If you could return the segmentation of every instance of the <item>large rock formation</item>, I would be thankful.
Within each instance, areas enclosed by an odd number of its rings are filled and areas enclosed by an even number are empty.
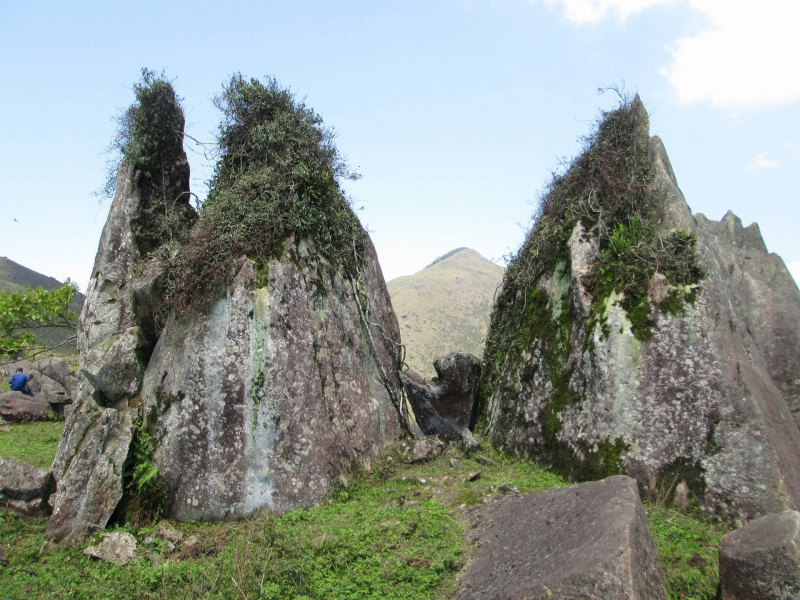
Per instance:
[[[510,348],[487,356],[487,368],[494,378],[484,382],[483,414],[492,442],[514,452],[536,456],[573,476],[591,478],[622,471],[634,476],[648,493],[670,500],[677,486],[688,486],[697,500],[710,510],[745,519],[800,506],[800,435],[786,401],[797,410],[797,386],[800,381],[800,294],[781,258],[768,253],[756,225],[744,229],[739,219],[729,213],[720,223],[692,215],[681,192],[660,138],[649,138],[649,166],[656,173],[652,186],[666,194],[666,200],[649,214],[663,240],[679,231],[695,235],[697,255],[706,272],[695,285],[669,285],[668,274],[655,271],[638,315],[624,309],[625,297],[615,293],[600,307],[588,289],[587,277],[602,254],[596,226],[587,231],[579,219],[561,253],[562,259],[523,289],[513,276],[520,271],[511,267],[493,319],[495,341],[502,326],[520,331]],[[645,136],[650,122],[638,98],[626,112]],[[569,193],[594,200],[591,190],[572,189]],[[518,260],[526,259],[531,248],[525,246]],[[651,327],[651,337],[636,332]]]
[[[468,537],[477,547],[474,556],[460,576],[461,588],[457,596],[458,600],[527,598],[545,600],[549,598],[582,598],[662,600],[667,598],[660,564],[635,482],[627,477],[616,476],[604,480],[538,492],[508,496],[472,512]]]
[[[53,469],[57,487],[53,516],[48,527],[48,539],[55,543],[77,543],[93,531],[104,528],[119,504],[121,516],[130,504],[122,498],[139,493],[133,479],[140,465],[157,466],[159,487],[166,492],[166,514],[179,519],[222,519],[249,515],[260,509],[279,511],[316,504],[359,466],[371,466],[385,445],[401,436],[401,420],[409,417],[399,378],[399,330],[374,250],[363,229],[364,242],[353,269],[330,264],[309,240],[287,237],[274,247],[254,249],[257,256],[272,256],[282,247],[279,258],[229,257],[223,265],[219,286],[208,285],[210,299],[188,299],[181,313],[170,313],[165,300],[165,261],[152,258],[158,237],[145,178],[123,161],[80,320],[80,365],[75,406],[70,410]],[[192,225],[196,216],[188,204],[188,167],[181,147],[169,174],[175,185],[157,198],[178,198],[173,208],[183,229],[174,235],[188,241],[202,237]],[[161,137],[175,139],[173,130]]]

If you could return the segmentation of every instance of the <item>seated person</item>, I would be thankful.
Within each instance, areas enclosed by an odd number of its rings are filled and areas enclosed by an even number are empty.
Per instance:
[[[11,391],[19,391],[26,395],[33,396],[34,394],[27,385],[28,381],[28,376],[23,373],[23,368],[19,367],[9,380],[9,384],[11,385]]]

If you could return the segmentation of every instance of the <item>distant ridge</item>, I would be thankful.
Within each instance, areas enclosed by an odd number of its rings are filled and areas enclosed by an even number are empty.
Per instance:
[[[446,259],[463,250],[470,250],[465,247],[461,247],[456,249],[452,250],[441,256],[437,258],[432,262],[424,268],[428,268]]]
[[[0,257],[0,292],[11,292],[24,291],[27,285],[33,288],[41,287],[46,290],[56,289],[64,283],[54,278],[44,275],[17,263],[5,257]],[[57,346],[71,335],[63,330],[52,328],[41,328],[36,331],[36,337],[48,347]],[[85,298],[83,294],[78,293],[73,300],[72,309],[75,313],[79,314]],[[72,354],[77,352],[77,346],[75,342],[58,348],[58,352],[66,354]]]
[[[483,350],[483,341],[488,325],[496,289],[502,282],[504,269],[488,260],[472,249],[461,247],[448,252],[414,275],[396,278],[387,284],[394,309],[398,318],[403,342],[406,346],[406,362],[412,370],[429,379],[436,375],[432,363],[437,357],[456,351],[467,352],[481,358]]]
[[[5,292],[22,291],[28,285],[34,288],[41,287],[46,290],[58,288],[63,284],[56,279],[43,275],[19,264],[5,257],[0,257],[0,292]]]

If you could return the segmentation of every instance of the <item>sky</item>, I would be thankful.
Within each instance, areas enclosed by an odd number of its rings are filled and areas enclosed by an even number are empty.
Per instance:
[[[0,223],[0,255],[60,280],[72,278],[85,290],[110,203],[92,196],[105,180],[106,149],[115,131],[114,116],[133,102],[132,87],[143,67],[165,72],[184,101],[189,135],[213,143],[219,115],[210,101],[234,72],[250,77],[273,76],[313,108],[338,132],[337,146],[363,177],[345,187],[375,244],[386,280],[418,271],[447,251],[465,245],[498,262],[519,247],[550,173],[580,150],[579,136],[588,133],[599,110],[614,107],[617,96],[597,89],[618,84],[639,93],[651,115],[651,133],[662,137],[680,185],[692,210],[718,220],[730,209],[747,225],[758,221],[768,249],[779,254],[800,281],[800,123],[800,2],[785,0],[511,0],[236,1],[40,2],[0,0]],[[213,165],[189,143],[193,190],[202,197]]]

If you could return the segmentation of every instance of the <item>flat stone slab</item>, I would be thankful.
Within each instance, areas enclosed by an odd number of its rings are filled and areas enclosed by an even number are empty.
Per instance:
[[[26,422],[47,420],[51,420],[56,416],[48,400],[43,396],[39,395],[29,396],[20,392],[14,391],[5,391],[0,394],[0,418],[9,422]]]
[[[614,476],[604,480],[544,491],[503,497],[489,505],[475,509],[470,514],[473,523],[468,536],[477,549],[475,555],[461,574],[458,600],[568,599],[575,600],[666,600],[667,596],[659,561],[635,481],[626,476]]]
[[[787,600],[800,598],[800,513],[793,510],[781,513],[768,515],[751,522],[739,529],[724,536],[721,541],[719,554],[720,600]]]

